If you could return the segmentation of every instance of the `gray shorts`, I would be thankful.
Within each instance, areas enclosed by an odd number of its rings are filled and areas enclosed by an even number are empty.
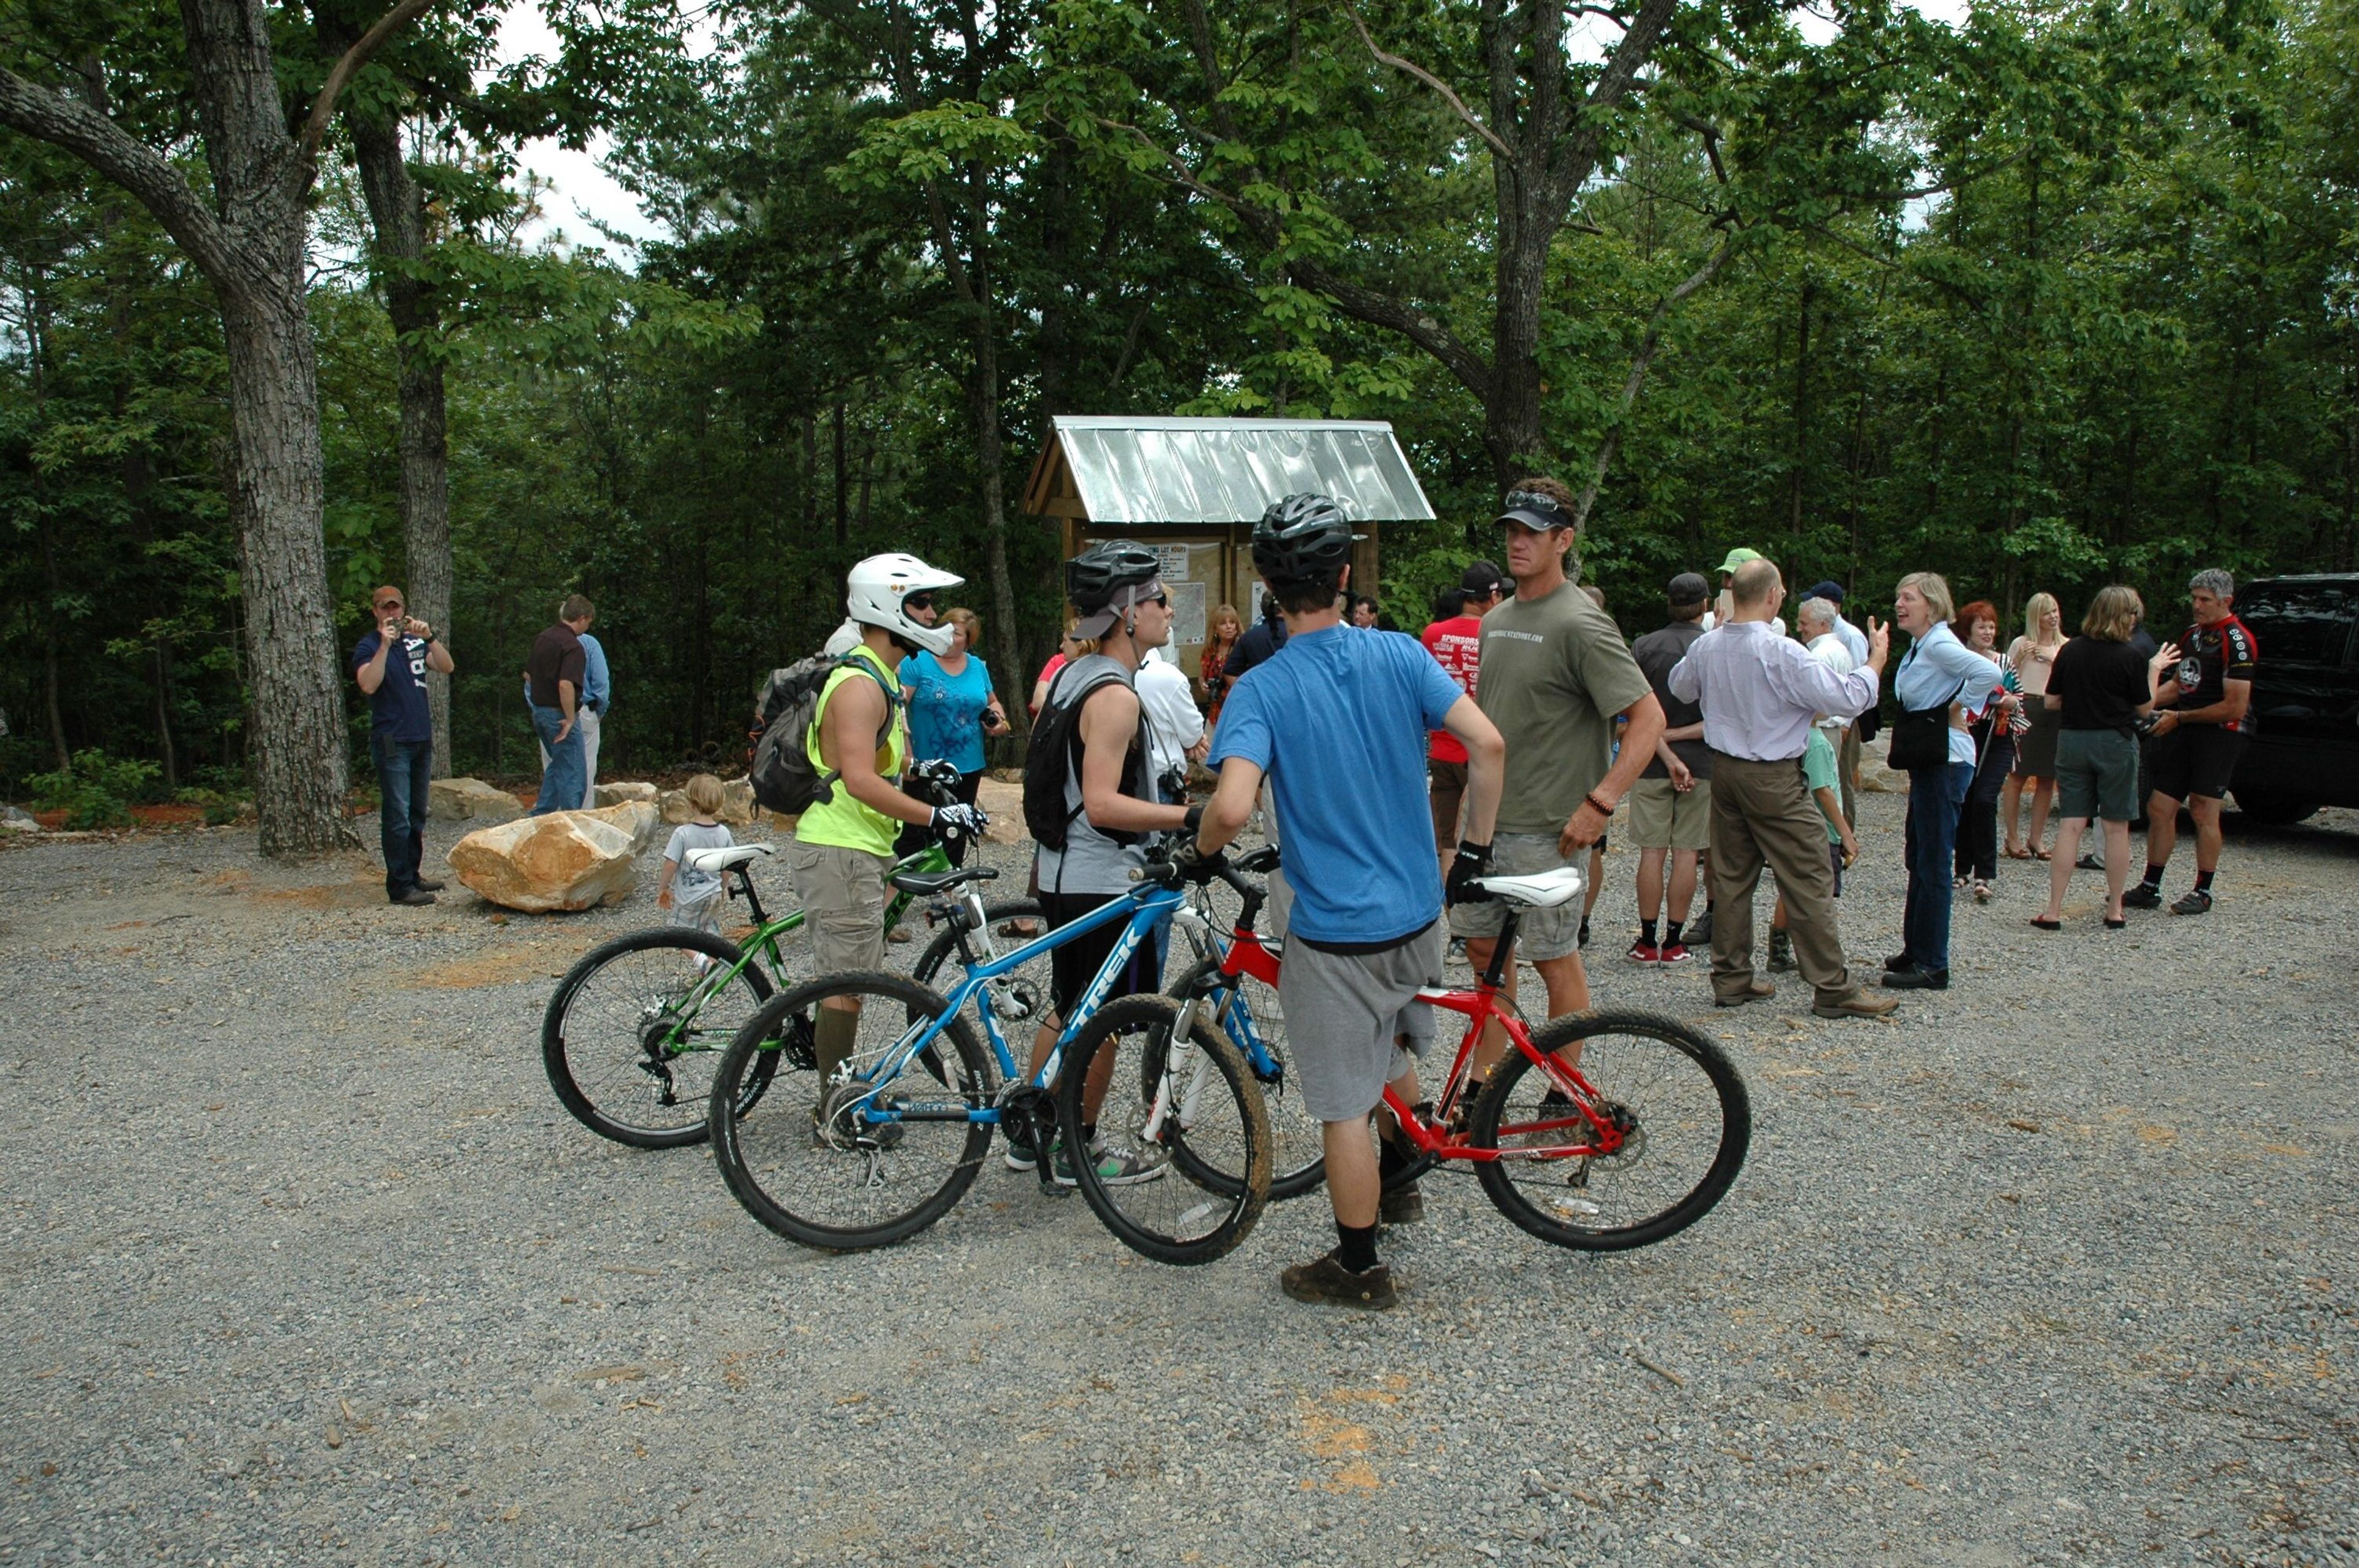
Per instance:
[[[1285,944],[1278,998],[1287,1022],[1288,1041],[1305,1109],[1321,1122],[1349,1122],[1366,1116],[1380,1102],[1384,1087],[1404,1074],[1434,1036],[1432,1008],[1414,1000],[1419,988],[1440,984],[1446,936],[1438,919],[1423,932],[1395,948],[1360,956],[1322,951],[1297,938]]]
[[[853,969],[875,969],[884,967],[886,942],[884,917],[887,901],[886,876],[892,863],[887,858],[837,846],[807,845],[796,840],[788,847],[784,856],[802,905],[811,954],[811,974],[821,977]]]
[[[1582,900],[1572,899],[1553,908],[1525,908],[1520,911],[1517,947],[1521,960],[1539,963],[1578,954]],[[1558,853],[1557,836],[1500,833],[1494,838],[1491,874],[1530,876],[1578,863],[1585,866],[1590,851],[1582,849],[1580,861],[1569,861]],[[1487,940],[1499,935],[1508,906],[1497,901],[1455,905],[1449,911],[1451,933],[1462,938]]]

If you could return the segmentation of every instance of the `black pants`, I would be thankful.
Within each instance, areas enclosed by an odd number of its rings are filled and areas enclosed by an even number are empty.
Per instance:
[[[1956,875],[1990,881],[1996,877],[1998,847],[1996,814],[2000,795],[2013,766],[2016,752],[2014,734],[2002,720],[1986,719],[1973,728],[1980,757],[1960,819],[1955,853]]]
[[[1053,999],[1060,1021],[1071,1021],[1074,1009],[1129,926],[1127,921],[1114,918],[1050,951]],[[1103,1000],[1157,991],[1160,985],[1160,963],[1157,942],[1151,936],[1138,943]],[[1045,892],[1039,896],[1049,929],[1054,930],[1116,900],[1127,903],[1124,895],[1071,893],[1060,895]]]

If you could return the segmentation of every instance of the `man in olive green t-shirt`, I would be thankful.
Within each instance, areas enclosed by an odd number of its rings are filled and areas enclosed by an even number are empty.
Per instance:
[[[1615,625],[1566,575],[1563,559],[1576,535],[1571,493],[1552,479],[1527,479],[1509,491],[1500,518],[1515,593],[1483,618],[1476,700],[1506,741],[1506,762],[1491,868],[1496,874],[1535,874],[1569,864],[1604,835],[1612,812],[1652,756],[1666,721],[1660,705]],[[1581,905],[1573,901],[1551,910],[1526,910],[1519,923],[1518,956],[1533,963],[1547,986],[1549,1016],[1585,1010],[1592,1004],[1578,944]],[[1466,903],[1453,907],[1451,920],[1478,973],[1486,966],[1505,913],[1496,903]],[[1617,716],[1628,721],[1618,762],[1612,759],[1613,726]],[[1485,1038],[1477,1065],[1485,1069],[1504,1043]]]

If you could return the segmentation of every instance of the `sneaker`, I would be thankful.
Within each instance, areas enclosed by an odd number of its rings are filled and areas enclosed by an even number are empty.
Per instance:
[[[416,879],[414,885],[419,888],[429,892],[439,892],[444,890],[447,884],[443,880],[421,876]]]
[[[1412,1182],[1384,1191],[1380,1196],[1378,1220],[1381,1225],[1391,1226],[1419,1223],[1425,1219],[1425,1205],[1418,1184]]]
[[[397,895],[391,896],[389,902],[395,905],[412,906],[432,905],[437,902],[433,893],[413,886]]]
[[[2152,909],[2160,907],[2162,903],[2159,886],[2141,881],[2128,889],[2124,894],[2123,903],[2125,908]]]
[[[1789,932],[1773,930],[1770,939],[1767,968],[1772,971],[1790,971],[1796,968]]]
[[[2097,853],[2092,851],[2083,853],[2074,861],[2078,870],[2102,871],[2104,868],[2103,860]]]
[[[1030,1143],[1020,1140],[1011,1131],[1006,1135],[1004,1162],[1007,1169],[1017,1172],[1029,1173],[1038,1168],[1038,1153]]]
[[[1691,948],[1703,947],[1711,943],[1712,936],[1712,910],[1708,906],[1701,914],[1690,924],[1684,934],[1685,944]]]
[[[1643,936],[1633,943],[1626,955],[1629,961],[1639,964],[1650,965],[1663,962],[1662,950],[1658,946],[1649,943]]]
[[[1372,1310],[1386,1310],[1397,1303],[1398,1297],[1388,1265],[1380,1262],[1365,1271],[1356,1273],[1343,1268],[1334,1250],[1306,1263],[1290,1266],[1280,1271],[1281,1288],[1289,1298],[1308,1303],[1341,1304]]]
[[[1658,963],[1668,965],[1688,961],[1691,956],[1690,948],[1683,942],[1663,944],[1659,950]]]
[[[1161,1160],[1151,1160],[1132,1152],[1108,1150],[1101,1144],[1092,1149],[1093,1168],[1102,1186],[1120,1186],[1141,1184],[1157,1179],[1168,1169]],[[1052,1155],[1053,1179],[1058,1185],[1069,1187],[1078,1186],[1078,1175],[1061,1141]]]
[[[2192,915],[2206,913],[2211,909],[2212,903],[2212,895],[2207,891],[2192,889],[2169,906],[2169,913],[2176,915]],[[2131,902],[2125,893],[2125,903]]]

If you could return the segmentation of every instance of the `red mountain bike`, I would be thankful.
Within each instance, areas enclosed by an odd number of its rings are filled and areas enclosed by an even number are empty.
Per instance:
[[[1387,1087],[1384,1098],[1418,1155],[1392,1181],[1409,1182],[1442,1162],[1470,1162],[1488,1197],[1514,1223],[1547,1242],[1584,1250],[1614,1250],[1647,1245],[1677,1233],[1707,1214],[1735,1180],[1749,1144],[1750,1106],[1744,1082],[1718,1045],[1678,1020],[1641,1011],[1593,1011],[1528,1024],[1501,991],[1521,909],[1554,907],[1579,896],[1584,883],[1579,869],[1569,867],[1538,875],[1484,877],[1481,885],[1508,905],[1492,960],[1473,990],[1424,989],[1420,1000],[1468,1022],[1439,1098],[1411,1107]],[[1200,969],[1184,995],[1173,1031],[1255,1029],[1267,1023],[1234,1006],[1242,977],[1277,987],[1282,953],[1253,930],[1266,893],[1221,861],[1206,869],[1243,898],[1229,944],[1217,968]],[[1478,1044],[1495,1022],[1506,1045],[1484,1079],[1473,1076]],[[1257,1040],[1233,1042],[1251,1059],[1268,1054]],[[1158,864],[1147,873],[1160,880],[1176,876],[1176,869]]]

